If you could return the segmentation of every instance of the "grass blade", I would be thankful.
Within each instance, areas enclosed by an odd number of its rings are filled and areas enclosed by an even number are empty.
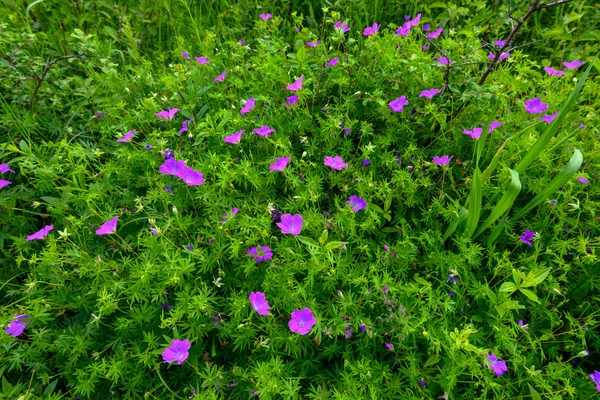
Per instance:
[[[495,221],[508,211],[509,211],[521,190],[522,186],[520,181],[518,172],[511,169],[510,172],[512,178],[502,197],[498,202],[482,226],[477,231],[474,236],[474,238],[478,237],[481,233],[491,226]]]
[[[450,225],[445,234],[443,238],[444,242],[448,237],[452,235],[459,225],[467,218],[468,214],[467,208],[461,207],[459,211],[457,219]]]
[[[478,166],[477,166],[474,173],[471,184],[471,190],[469,198],[469,207],[468,212],[466,229],[468,237],[471,237],[475,231],[480,218],[482,197],[482,191],[481,172]]]

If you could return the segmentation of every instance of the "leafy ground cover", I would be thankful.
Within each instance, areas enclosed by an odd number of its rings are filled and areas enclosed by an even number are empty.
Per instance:
[[[0,145],[1,297],[0,374],[5,398],[394,398],[552,398],[590,399],[600,391],[600,342],[598,333],[599,148],[598,7],[592,2],[509,4],[416,2],[401,5],[383,0],[314,6],[311,2],[154,2],[7,2],[2,10],[0,82],[2,141]]]

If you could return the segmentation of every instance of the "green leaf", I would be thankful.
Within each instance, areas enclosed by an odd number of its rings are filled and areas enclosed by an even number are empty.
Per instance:
[[[482,153],[486,143],[488,135],[487,133],[490,127],[498,108],[500,103],[498,102],[496,97],[494,96],[492,100],[493,107],[491,112],[490,112],[488,120],[479,139],[477,140],[476,145],[477,158],[476,159],[476,166],[479,167],[479,162],[481,158]]]
[[[298,50],[296,54],[296,58],[301,64],[304,63],[304,62],[306,58],[306,50],[304,46],[301,46]]]
[[[461,207],[458,213],[458,215],[456,219],[448,228],[443,238],[444,242],[448,237],[452,235],[459,225],[466,219],[468,215],[468,211],[465,207]]]
[[[550,183],[545,186],[543,190],[539,193],[522,209],[514,216],[514,220],[517,220],[526,214],[534,208],[543,202],[555,191],[562,186],[573,177],[573,175],[577,172],[583,161],[583,154],[576,148],[575,152],[570,160],[559,172]]]
[[[536,294],[531,291],[530,290],[521,288],[522,289],[519,289],[522,294],[523,294],[533,301],[539,304],[541,304],[540,303]]]
[[[344,244],[344,242],[338,241],[332,241],[328,243],[326,243],[325,248],[328,251],[339,248]]]
[[[472,179],[471,186],[471,190],[469,200],[469,207],[468,212],[466,229],[467,235],[470,238],[474,233],[480,218],[482,197],[482,190],[481,173],[478,166],[476,167],[475,172]]]
[[[502,197],[498,202],[484,223],[477,231],[474,236],[475,239],[477,237],[503,215],[510,210],[516,198],[520,192],[522,186],[517,172],[511,169],[510,172],[512,178]]]
[[[531,399],[534,400],[542,400],[541,396],[539,394],[530,383],[526,384],[528,385],[530,391]]]
[[[320,247],[318,243],[314,240],[310,238],[303,236],[298,235],[297,238],[298,240],[306,245],[311,247],[318,248]]]
[[[534,279],[535,285],[538,285],[545,280],[553,268],[549,267],[536,271],[534,274]]]
[[[509,295],[513,293],[517,290],[517,286],[514,283],[510,282],[506,282],[500,287],[499,292],[504,292],[509,294]]]

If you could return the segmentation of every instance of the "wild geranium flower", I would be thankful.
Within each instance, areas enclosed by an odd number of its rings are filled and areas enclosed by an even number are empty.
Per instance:
[[[431,89],[421,91],[418,97],[425,97],[430,99],[434,97],[436,95],[441,92],[441,90],[433,88]]]
[[[194,247],[193,249],[193,246],[189,245],[184,245],[183,247],[188,250],[191,251],[193,251]]]
[[[433,162],[438,165],[441,166],[445,166],[449,165],[450,162],[453,157],[454,156],[443,155],[445,156],[434,156],[433,158]]]
[[[335,66],[340,59],[339,57],[335,57],[330,60],[330,61],[325,64],[327,66],[331,66],[329,67]]]
[[[482,128],[473,128],[473,130],[464,130],[463,133],[467,135],[476,140],[479,139],[480,136],[483,130]]]
[[[267,137],[271,135],[270,134],[275,132],[276,131],[268,126],[263,126],[259,128],[255,128],[253,132],[255,134],[263,137]]]
[[[0,189],[5,187],[11,184],[12,184],[12,182],[7,180],[0,179]]]
[[[259,18],[264,19],[262,20],[266,21],[272,18],[272,15],[269,13],[265,14],[259,14]]]
[[[504,53],[502,53],[498,59],[498,62],[502,61],[505,59],[510,57],[510,53],[506,52]],[[495,54],[491,52],[488,53],[488,58],[493,60],[495,58]]]
[[[189,120],[184,120],[182,123],[182,127],[179,131],[179,133],[183,133],[188,132],[188,124],[194,122],[194,119],[187,119]]]
[[[186,59],[190,59],[190,55],[186,52],[184,51],[182,52],[181,53],[182,57]]]
[[[504,373],[508,371],[508,369],[505,361],[499,360],[495,354],[491,353],[491,354],[486,355],[486,357],[489,362],[486,366],[490,367],[494,372],[497,376],[502,376]]]
[[[186,167],[180,172],[178,176],[189,186],[201,186],[204,182],[204,178],[202,173],[198,171],[188,167]]]
[[[244,105],[240,111],[240,115],[244,115],[248,113],[254,108],[255,102],[255,98],[250,98],[249,100],[244,103]]]
[[[31,235],[27,236],[26,241],[39,240],[44,239],[49,233],[49,232],[53,230],[53,225],[46,225],[45,227]]]
[[[520,238],[520,241],[530,246],[532,246],[532,242],[530,241],[534,238],[535,234],[536,233],[527,229]]]
[[[302,229],[303,219],[301,215],[297,214],[292,215],[290,214],[283,214],[280,219],[280,222],[277,223],[277,225],[281,230],[281,234],[291,234],[295,236],[299,235]]]
[[[164,349],[162,356],[163,360],[167,363],[171,363],[177,360],[177,364],[180,365],[187,359],[189,355],[188,351],[191,346],[190,342],[187,339],[181,340],[176,339],[171,341],[171,346]]]
[[[269,315],[270,306],[267,301],[264,293],[260,292],[251,292],[249,299],[254,310],[260,315]]]
[[[16,338],[22,334],[29,323],[27,319],[27,314],[16,314],[15,317],[5,328],[6,333]]]
[[[581,176],[576,180],[580,183],[585,184],[583,185],[588,185],[589,183],[589,181],[582,176]]]
[[[439,27],[441,28],[438,28],[434,31],[426,35],[427,38],[430,39],[436,39],[439,37],[443,30],[443,28]]]
[[[546,123],[546,124],[550,124],[558,115],[559,113],[558,111],[551,115],[546,115],[542,117],[541,117],[537,119]]]
[[[586,63],[578,60],[573,60],[575,61],[567,62],[563,62],[563,66],[568,69],[571,70],[575,69],[585,64]]]
[[[394,349],[394,346],[390,343],[385,343],[385,347],[389,350],[390,350],[390,351]]]
[[[531,99],[524,102],[525,107],[525,111],[529,113],[530,114],[541,114],[548,109],[548,104],[542,103],[540,98],[535,98]]]
[[[239,40],[237,43],[238,45],[243,46],[245,43],[245,41],[243,40]]]
[[[251,256],[256,263],[259,263],[263,261],[267,261],[271,259],[273,254],[269,246],[257,246],[251,248],[247,250],[247,254]]]
[[[369,166],[371,162],[370,161],[369,159],[364,159],[362,162],[363,167],[365,167]]]
[[[375,23],[370,27],[368,27],[364,29],[363,34],[364,36],[368,36],[373,35],[379,31],[379,24]]]
[[[167,110],[163,110],[155,114],[155,116],[165,119],[170,121],[175,115],[180,110],[177,108],[172,108],[174,109]]]
[[[396,36],[405,36],[409,35],[410,31],[412,25],[408,22],[406,22],[401,26],[397,28],[395,37]]]
[[[346,205],[352,207],[353,212],[357,213],[361,210],[365,210],[367,207],[366,201],[363,199],[355,195],[349,197],[348,202],[347,200]]]
[[[498,40],[493,42],[497,47],[501,48],[505,45],[506,41],[507,40]]]
[[[286,87],[287,90],[293,91],[297,91],[301,89],[303,84],[303,75],[299,78],[293,83],[287,86]]]
[[[276,158],[276,162],[272,164],[270,164],[270,170],[273,171],[281,171],[285,170],[286,167],[290,160],[290,158],[291,157],[288,156],[284,157]]]
[[[454,60],[450,60],[449,58],[445,57],[440,57],[436,59],[439,62],[444,65],[448,65],[454,62]]]
[[[223,82],[227,74],[227,71],[223,71],[220,75],[213,79],[214,82]]]
[[[414,27],[418,26],[419,23],[422,15],[420,13],[416,15],[415,18],[408,20],[407,22],[410,26]]]
[[[298,309],[292,312],[291,319],[288,324],[291,331],[302,335],[308,334],[316,322],[316,318],[313,315],[313,313],[309,308],[305,308],[301,310]]]
[[[321,43],[320,39],[318,40],[316,41],[318,42],[309,42],[307,43],[307,47],[315,47]]]
[[[428,32],[431,28],[431,26],[428,22],[426,25],[425,23],[422,29],[424,32]]]
[[[560,70],[555,70],[554,68],[550,67],[546,67],[544,68],[543,68],[545,72],[547,72],[548,75],[553,76],[561,76],[565,75],[565,72]]]
[[[504,122],[498,121],[492,121],[489,128],[488,133],[490,133],[499,127],[504,124]]]
[[[128,142],[132,139],[133,135],[135,132],[135,130],[130,130],[121,138],[117,139],[116,142],[120,143],[124,142]]]
[[[8,164],[0,164],[0,173],[3,173],[10,172],[14,174],[15,174],[15,171],[10,168]]]
[[[181,160],[178,161],[172,158],[166,160],[164,164],[159,167],[159,172],[166,175],[171,175],[179,177],[186,167],[187,168],[185,161]]]
[[[114,218],[103,223],[96,231],[96,235],[100,236],[105,235],[107,235],[115,233],[117,224],[119,217],[120,216],[115,216]]]
[[[293,95],[286,98],[286,107],[289,108],[297,104],[299,99],[298,96],[299,95]]]
[[[341,29],[343,33],[348,33],[346,32],[350,31],[349,25],[346,23],[342,23],[341,21],[337,21],[334,25],[333,27],[336,29]]]
[[[153,148],[153,146],[149,144],[145,146],[145,150],[147,151]]]
[[[399,112],[403,111],[404,107],[405,106],[409,104],[409,102],[407,101],[405,96],[400,96],[400,97],[390,102],[388,105],[392,111],[397,112]]]
[[[198,63],[202,65],[206,64],[210,62],[210,59],[207,57],[195,57],[195,59]]]
[[[231,135],[230,135],[223,139],[223,142],[228,143],[235,144],[239,144],[241,140],[244,130],[240,130]]]
[[[324,165],[329,166],[333,169],[338,170],[338,171],[348,167],[348,164],[344,163],[342,158],[339,156],[326,156],[324,159]]]
[[[594,369],[594,373],[588,375],[590,376],[590,377],[596,385],[596,389],[600,392],[600,372],[595,370]]]

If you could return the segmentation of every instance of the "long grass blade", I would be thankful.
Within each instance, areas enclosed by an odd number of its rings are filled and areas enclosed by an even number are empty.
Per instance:
[[[461,207],[458,214],[457,218],[448,228],[444,236],[443,237],[443,241],[445,241],[448,237],[452,235],[459,225],[466,219],[468,215],[468,211],[465,207]]]
[[[516,198],[520,192],[522,187],[518,172],[509,169],[511,176],[511,180],[503,195],[481,227],[478,229],[473,238],[477,237],[503,215],[510,210]]]
[[[467,236],[471,237],[475,231],[480,218],[482,197],[482,191],[481,172],[478,166],[477,166],[474,173],[471,184],[471,189],[469,199],[469,205],[466,228]]]

